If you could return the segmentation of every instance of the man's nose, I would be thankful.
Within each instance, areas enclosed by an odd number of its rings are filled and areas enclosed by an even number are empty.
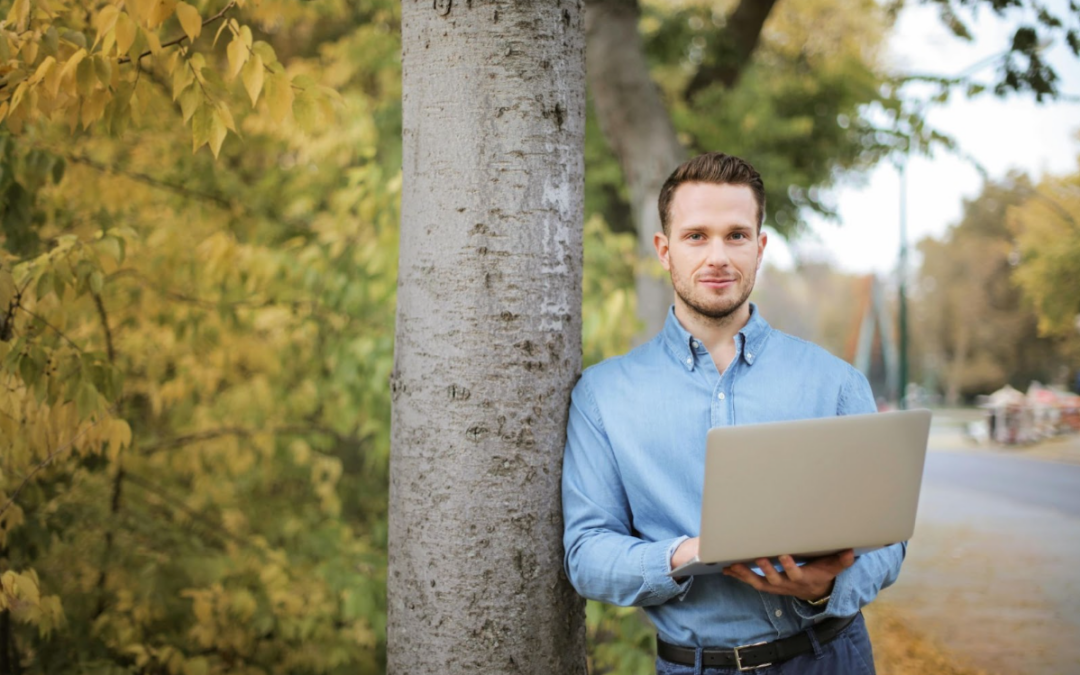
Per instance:
[[[708,249],[707,262],[714,266],[721,267],[726,266],[729,262],[729,256],[727,250],[726,242],[721,240],[712,242]]]

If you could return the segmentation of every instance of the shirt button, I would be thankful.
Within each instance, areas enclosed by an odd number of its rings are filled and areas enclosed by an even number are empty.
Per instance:
[[[752,359],[753,358],[753,354],[751,352],[747,352],[747,357],[748,359]]]
[[[686,362],[687,364],[691,364],[693,360],[692,357],[687,357]]]
[[[695,341],[692,341],[691,343],[692,347],[697,348],[699,347],[699,342]]]
[[[783,614],[783,611],[779,609],[776,609],[774,613],[776,617],[780,618]]]
[[[725,400],[725,395],[722,391],[720,394],[719,392],[718,398],[721,400]]]

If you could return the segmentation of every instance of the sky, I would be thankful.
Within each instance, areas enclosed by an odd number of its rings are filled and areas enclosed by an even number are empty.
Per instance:
[[[947,104],[929,110],[928,123],[957,139],[960,149],[984,166],[992,179],[1002,178],[1013,167],[1034,176],[1077,172],[1080,152],[1080,63],[1060,40],[1045,53],[1058,72],[1061,92],[1074,95],[1079,101],[1036,104],[1032,95],[1013,95],[1002,100],[989,93],[968,101],[959,91]],[[895,165],[884,162],[864,177],[866,185],[844,184],[832,191],[840,216],[839,223],[809,217],[809,232],[791,244],[772,235],[766,254],[766,261],[783,269],[793,266],[793,250],[802,258],[831,261],[838,269],[855,273],[896,274],[900,239],[900,179]],[[889,62],[896,72],[953,75],[1009,46],[1015,25],[998,19],[992,12],[982,11],[973,23],[976,40],[969,44],[954,37],[942,24],[934,8],[912,3],[901,15],[889,45]],[[932,157],[912,156],[907,165],[907,226],[910,255],[909,272],[919,265],[915,244],[925,236],[940,237],[962,216],[963,199],[977,197],[983,181],[979,173],[969,162],[941,149]],[[991,66],[977,73],[981,81],[992,82],[997,72]]]

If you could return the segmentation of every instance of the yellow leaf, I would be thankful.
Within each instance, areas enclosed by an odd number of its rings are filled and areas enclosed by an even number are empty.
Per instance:
[[[217,158],[224,140],[227,135],[227,127],[219,108],[214,111],[211,118],[209,144],[214,157]]]
[[[217,107],[223,121],[227,129],[238,134],[233,116],[228,106],[223,103],[219,103]]]
[[[240,28],[240,36],[244,43],[247,48],[252,48],[253,44],[253,36],[251,30],[248,26],[244,26]]]
[[[147,27],[151,29],[156,29],[173,14],[177,4],[177,0],[156,0],[151,7],[147,19]]]
[[[263,62],[260,56],[256,54],[244,65],[242,72],[242,79],[245,87],[254,107],[257,102],[264,83],[264,67]]]
[[[137,26],[134,20],[126,13],[120,13],[117,19],[115,27],[117,53],[121,55],[127,54],[131,46],[134,42],[137,32]]]
[[[102,40],[104,35],[113,30],[120,14],[119,8],[114,5],[108,5],[98,14],[94,21],[94,25],[97,31],[97,36],[94,43],[95,46]]]
[[[227,48],[228,67],[227,76],[230,80],[234,78],[240,73],[241,69],[248,58],[249,52],[247,47],[240,36],[235,36],[229,44]]]
[[[0,104],[0,123],[5,118],[9,108],[9,102],[5,101]]]
[[[87,55],[86,49],[80,49],[72,55],[72,56],[65,64],[60,75],[60,79],[67,92],[74,97],[77,97],[77,84],[75,81],[75,77],[79,64]]]
[[[27,30],[29,18],[30,6],[29,0],[15,0],[7,18],[7,24],[15,29],[16,32],[22,32]]]
[[[50,56],[47,56],[38,67],[34,74],[29,81],[31,85],[35,85],[39,83],[49,74],[56,62],[54,57]]]
[[[188,3],[182,1],[177,3],[175,10],[180,23],[189,40],[193,42],[200,35],[202,28],[202,19],[197,9]]]
[[[278,123],[282,123],[291,111],[294,97],[290,79],[286,73],[279,73],[271,76],[269,89],[267,93],[267,101],[272,118]]]
[[[161,55],[162,49],[160,39],[156,31],[146,30],[143,33],[151,52],[155,56]]]

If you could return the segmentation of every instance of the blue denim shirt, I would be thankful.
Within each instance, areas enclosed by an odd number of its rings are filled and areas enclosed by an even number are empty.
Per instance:
[[[706,349],[683,328],[670,310],[664,328],[654,339],[623,356],[612,358],[586,370],[572,394],[562,483],[566,572],[575,588],[585,597],[619,605],[643,607],[665,641],[689,647],[730,647],[787,637],[826,617],[853,615],[897,578],[906,546],[898,544],[861,556],[837,577],[829,602],[817,608],[795,598],[761,593],[733,578],[718,574],[697,576],[677,584],[669,575],[671,554],[685,538],[699,534],[706,431],[712,427],[874,412],[876,408],[867,380],[856,369],[817,346],[771,328],[751,304],[751,318],[736,338],[737,356],[721,376]],[[761,499],[795,499],[770,493],[769,484],[761,484]]]

